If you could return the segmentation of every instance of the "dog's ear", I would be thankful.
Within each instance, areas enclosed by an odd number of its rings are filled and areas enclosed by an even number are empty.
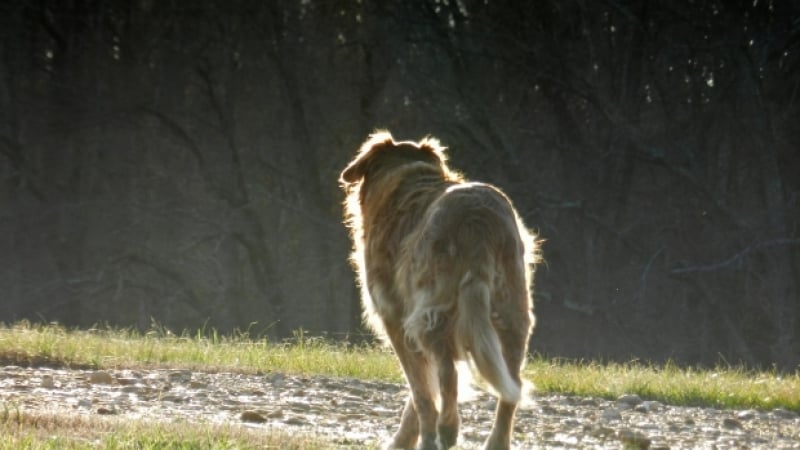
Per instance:
[[[366,155],[359,155],[356,159],[351,162],[342,172],[340,176],[340,182],[345,184],[354,183],[360,180],[364,175],[364,171],[367,159],[368,158],[363,157]]]
[[[357,156],[342,172],[340,176],[340,182],[346,184],[358,182],[365,176],[368,166],[375,154],[385,147],[395,145],[392,136],[387,132],[379,132],[371,135],[369,139],[362,145]]]
[[[446,163],[447,157],[445,153],[446,147],[442,146],[439,140],[435,138],[430,136],[425,136],[418,144],[419,149],[424,151],[434,156],[439,163]]]

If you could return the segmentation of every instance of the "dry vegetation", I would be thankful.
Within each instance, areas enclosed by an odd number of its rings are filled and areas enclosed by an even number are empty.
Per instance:
[[[277,431],[250,430],[242,427],[204,424],[178,423],[157,423],[145,421],[131,421],[120,418],[100,416],[71,416],[54,414],[21,412],[6,405],[0,413],[0,448],[15,449],[78,449],[91,448],[114,449],[195,449],[199,448],[222,449],[331,449],[340,447],[313,436],[300,436]]]

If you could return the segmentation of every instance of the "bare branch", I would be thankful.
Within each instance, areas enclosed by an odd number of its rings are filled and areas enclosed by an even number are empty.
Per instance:
[[[790,238],[780,238],[749,245],[742,250],[731,256],[721,261],[712,264],[683,267],[672,269],[669,273],[678,275],[683,274],[697,272],[708,272],[731,268],[738,268],[746,257],[752,253],[759,250],[770,247],[784,245],[792,246],[795,245],[800,245],[800,239]]]

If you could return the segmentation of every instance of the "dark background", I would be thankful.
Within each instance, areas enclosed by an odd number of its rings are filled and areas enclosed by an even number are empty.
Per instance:
[[[299,328],[341,339],[362,339],[357,291],[347,257],[350,245],[342,221],[338,173],[374,127],[388,127],[398,139],[418,139],[430,132],[450,148],[451,163],[472,178],[494,183],[507,191],[527,223],[546,239],[535,295],[538,324],[530,349],[554,356],[663,361],[668,358],[689,364],[737,363],[795,369],[800,356],[800,1],[513,1],[453,0],[398,2],[339,0],[207,1],[147,0],[6,0],[0,7],[0,322],[28,319],[85,327],[98,323],[146,328],[154,321],[173,329],[213,327],[223,331],[241,329],[281,339]]]

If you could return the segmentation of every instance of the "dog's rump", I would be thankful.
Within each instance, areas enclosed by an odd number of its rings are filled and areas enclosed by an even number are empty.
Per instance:
[[[532,243],[528,234],[518,219],[510,202],[502,192],[490,185],[479,183],[464,183],[450,186],[430,205],[414,232],[408,235],[402,244],[404,252],[409,259],[399,272],[418,277],[411,284],[432,284],[431,276],[436,275],[437,282],[447,284],[440,287],[454,292],[465,276],[478,278],[491,283],[496,277],[514,277],[518,275],[522,278],[514,281],[525,287],[525,275]]]
[[[463,183],[450,186],[430,205],[414,233],[409,235],[404,243],[406,257],[397,273],[407,275],[410,279],[397,281],[409,288],[407,309],[408,313],[404,326],[407,339],[422,348],[437,340],[452,342],[455,358],[471,360],[480,373],[505,400],[516,402],[520,395],[520,387],[513,379],[503,359],[501,343],[494,327],[515,327],[527,334],[531,323],[527,287],[526,266],[530,249],[528,233],[521,224],[508,198],[496,188],[483,183]]]
[[[463,261],[465,259],[470,263],[475,262],[474,258],[486,256],[487,250],[509,252],[523,257],[526,250],[521,233],[526,232],[520,229],[518,220],[509,200],[501,191],[491,185],[480,183],[463,183],[450,186],[430,206],[419,231],[423,235],[418,250],[431,249],[434,257],[446,255]]]

